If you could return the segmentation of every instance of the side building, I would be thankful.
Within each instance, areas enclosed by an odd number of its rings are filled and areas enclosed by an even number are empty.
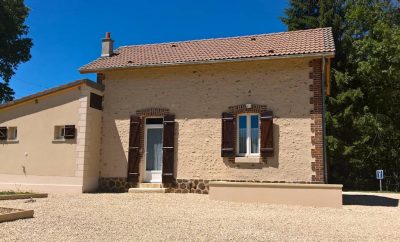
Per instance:
[[[102,106],[103,86],[89,80],[80,80],[13,101],[0,106],[0,190],[26,191],[65,192],[77,193],[95,191],[98,185],[101,133]],[[86,127],[89,122],[90,128]]]

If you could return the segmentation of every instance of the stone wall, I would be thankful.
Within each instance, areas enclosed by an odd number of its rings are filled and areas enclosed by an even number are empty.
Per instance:
[[[311,137],[317,133],[309,128],[320,125],[313,115],[309,114],[315,110],[315,103],[310,103],[310,98],[317,98],[315,89],[318,76],[309,74],[314,72],[314,65],[309,65],[310,59],[303,59],[292,59],[198,65],[187,65],[158,68],[146,68],[108,72],[104,73],[105,94],[104,99],[102,154],[100,169],[102,178],[126,177],[129,134],[129,117],[138,111],[155,108],[167,109],[176,116],[175,173],[177,180],[243,180],[299,182],[312,182],[317,170],[311,165],[317,158],[311,153],[312,149],[319,149],[319,143],[312,143]],[[233,106],[242,105],[248,103],[261,105],[274,112],[274,156],[258,164],[239,164],[220,157],[221,137],[221,113]],[[140,173],[144,174],[144,161]],[[180,188],[182,192],[190,188]]]

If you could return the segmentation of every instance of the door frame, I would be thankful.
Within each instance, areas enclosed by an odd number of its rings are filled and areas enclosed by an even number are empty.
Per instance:
[[[146,183],[161,183],[162,181],[162,159],[161,162],[161,166],[160,170],[155,170],[147,171],[147,145],[147,139],[148,129],[162,129],[163,132],[164,125],[162,124],[146,124],[146,119],[151,118],[164,118],[162,117],[155,117],[151,116],[145,118],[144,127],[144,169],[143,167],[144,172],[144,176],[143,181]],[[147,179],[148,175],[149,172],[151,174],[149,175],[156,174],[160,173],[160,180],[152,181],[154,180],[149,180]],[[162,131],[162,143],[164,134]]]

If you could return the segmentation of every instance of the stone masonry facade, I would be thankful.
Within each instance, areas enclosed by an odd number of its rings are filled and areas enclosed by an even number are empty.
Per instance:
[[[121,164],[125,163],[128,134],[128,116],[134,113],[142,118],[153,116],[162,116],[170,112],[176,114],[176,140],[177,144],[175,181],[164,186],[169,192],[186,193],[208,193],[208,182],[213,181],[242,181],[282,183],[324,183],[323,116],[322,63],[321,59],[310,59],[221,64],[210,67],[201,65],[193,67],[195,71],[176,67],[155,69],[150,72],[146,70],[113,73],[108,79],[119,80],[118,84],[111,81],[106,83],[110,96],[104,110],[105,120],[103,124],[110,132],[105,137],[102,148],[106,151],[101,157],[109,164],[118,164],[104,166],[101,170],[103,176],[99,182],[101,191],[125,191],[138,185],[127,183],[124,177],[126,170]],[[220,137],[221,113],[226,111],[236,114],[249,112],[260,113],[266,110],[274,111],[274,157],[269,157],[254,165],[241,163],[234,158],[226,159],[220,157]],[[143,166],[144,129],[141,127],[141,166]],[[163,79],[172,79],[174,90]],[[146,95],[158,97],[150,100],[146,100]],[[246,103],[252,103],[252,108],[246,108]],[[135,87],[130,86],[133,80],[137,83]],[[177,92],[185,98],[185,103]],[[192,134],[195,129],[197,136]],[[115,92],[120,94],[114,97]],[[151,82],[146,80],[151,78]]]

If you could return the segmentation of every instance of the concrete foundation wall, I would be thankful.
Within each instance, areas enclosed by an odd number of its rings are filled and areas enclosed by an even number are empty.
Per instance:
[[[287,184],[265,183],[233,182],[210,182],[209,187],[209,195],[211,200],[218,200],[240,202],[262,202],[274,204],[281,204],[305,206],[342,208],[342,185],[314,184]]]
[[[0,191],[6,191],[10,190],[14,191],[31,192],[62,193],[82,193],[82,177],[77,177],[69,176],[71,177],[59,176],[40,176],[30,175],[26,176],[22,175],[14,175],[0,174]]]

